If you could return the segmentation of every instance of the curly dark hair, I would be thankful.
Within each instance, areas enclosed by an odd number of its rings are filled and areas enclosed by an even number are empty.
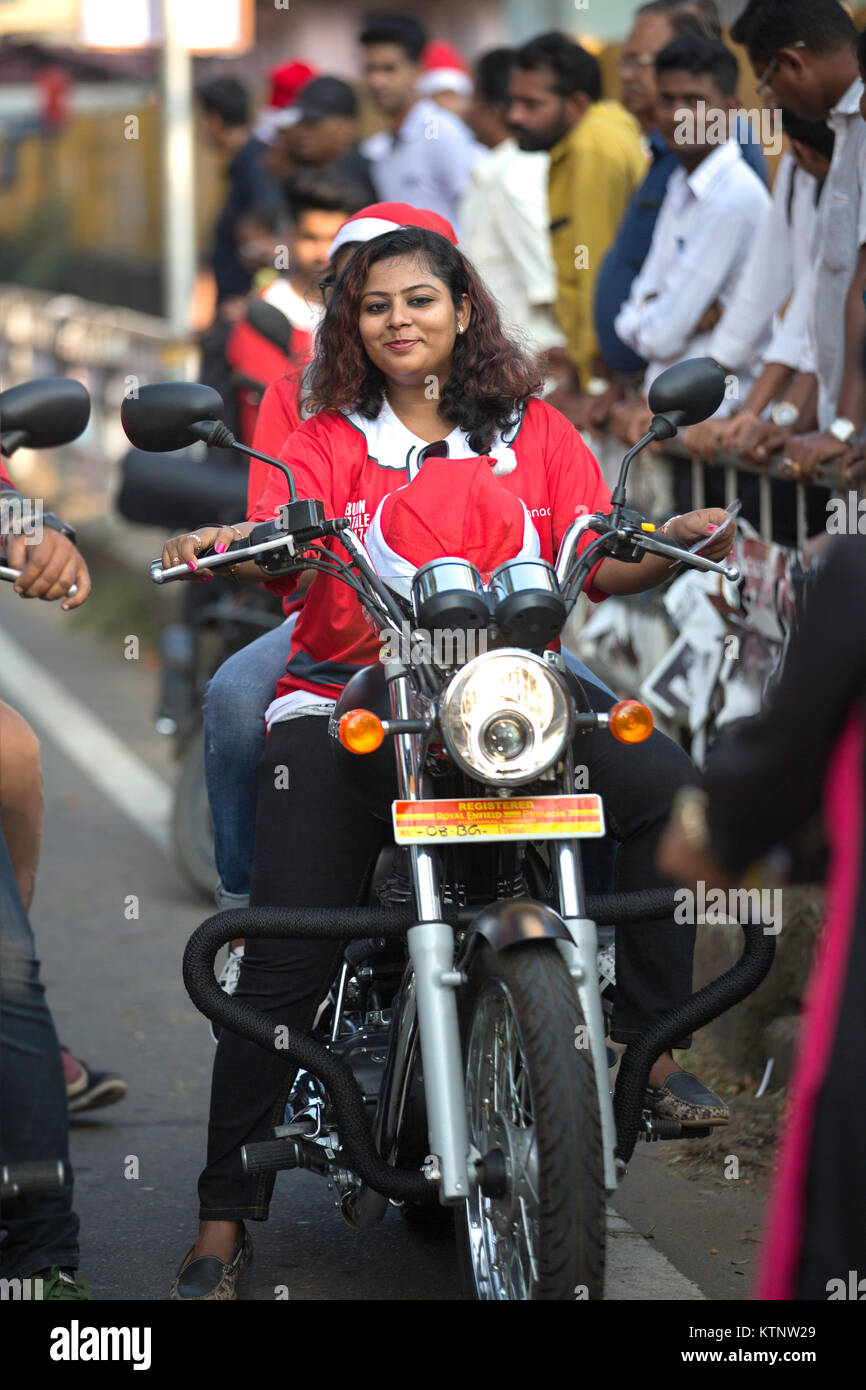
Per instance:
[[[404,228],[375,237],[356,251],[338,280],[317,337],[317,347],[308,382],[307,410],[312,414],[329,408],[357,412],[369,419],[377,418],[384,400],[386,377],[368,358],[359,332],[360,300],[371,267],[379,261],[403,255],[421,259],[428,270],[447,285],[456,309],[466,295],[472,309],[471,331],[455,338],[451,373],[440,395],[439,410],[443,418],[465,431],[472,449],[479,454],[488,453],[497,432],[504,432],[514,420],[517,410],[540,390],[543,378],[540,369],[502,331],[497,306],[469,261],[444,236],[419,228]]]

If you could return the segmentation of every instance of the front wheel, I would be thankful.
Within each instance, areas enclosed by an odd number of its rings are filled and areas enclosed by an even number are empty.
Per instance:
[[[485,1195],[478,1186],[456,1216],[464,1279],[470,1297],[480,1300],[568,1300],[603,1297],[605,1246],[605,1199],[600,1117],[593,1064],[575,987],[561,954],[553,943],[519,945],[500,953],[481,947],[471,965],[462,1012],[469,1142],[483,1155],[492,1153],[500,1175],[500,1195]]]

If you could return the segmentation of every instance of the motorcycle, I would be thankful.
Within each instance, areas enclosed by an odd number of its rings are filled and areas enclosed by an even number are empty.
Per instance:
[[[246,1145],[241,1156],[247,1173],[303,1168],[327,1178],[345,1220],[361,1229],[382,1220],[390,1202],[415,1213],[438,1204],[456,1214],[461,1262],[470,1298],[503,1302],[603,1297],[606,1201],[625,1175],[637,1141],[705,1136],[644,1109],[650,1067],[681,1036],[710,1022],[757,987],[772,963],[774,939],[746,921],[743,954],[733,969],[654,1022],[626,1051],[611,1095],[596,928],[671,916],[675,889],[588,898],[581,866],[584,839],[605,833],[600,797],[575,793],[574,767],[581,734],[603,728],[628,745],[651,733],[652,714],[633,700],[597,714],[549,644],[562,629],[593,566],[604,556],[635,562],[648,552],[735,580],[737,571],[673,544],[626,504],[627,469],[643,447],[715,412],[724,394],[724,373],[711,359],[695,359],[662,373],[651,390],[652,429],[624,458],[609,513],[578,517],[563,537],[556,563],[510,560],[485,583],[469,563],[452,557],[432,561],[416,573],[410,605],[384,585],[346,517],[328,517],[316,499],[299,499],[288,467],[289,503],[221,555],[204,552],[198,566],[216,570],[253,558],[266,577],[311,569],[338,576],[351,586],[378,631],[487,632],[487,648],[466,661],[437,649],[390,656],[353,676],[330,719],[333,744],[347,786],[392,823],[393,843],[380,859],[366,904],[352,909],[250,908],[217,913],[193,933],[184,956],[184,983],[194,1003],[208,1018],[273,1054],[275,1028],[262,1012],[220,990],[213,975],[216,953],[232,938],[332,939],[347,942],[339,975],[309,1035],[282,1027],[279,1046],[299,1069],[285,1117],[269,1141]],[[124,402],[124,428],[139,447],[161,449],[199,439],[244,451],[220,421],[219,398],[200,384],[143,387],[139,402]],[[156,560],[150,578],[159,585],[189,577],[185,564],[165,568]],[[577,553],[586,531],[595,537]]]

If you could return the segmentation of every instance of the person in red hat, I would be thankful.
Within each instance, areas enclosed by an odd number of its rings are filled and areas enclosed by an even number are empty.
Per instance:
[[[473,83],[468,66],[456,47],[444,41],[434,39],[427,44],[421,55],[421,74],[416,87],[419,96],[430,98],[435,103],[465,121],[473,91]]]
[[[268,103],[261,109],[254,131],[256,138],[266,145],[276,144],[279,131],[297,122],[298,116],[295,104],[301,92],[318,74],[318,69],[302,60],[296,60],[271,69],[268,74],[270,93]]]
[[[248,906],[252,864],[258,761],[265,739],[264,715],[289,655],[292,628],[303,599],[297,591],[283,599],[286,622],[247,645],[222,664],[209,683],[204,706],[205,769],[214,835],[217,876],[216,901],[220,908]],[[359,246],[385,232],[416,225],[435,231],[456,246],[455,230],[437,214],[402,203],[369,204],[344,222],[329,247],[329,271],[322,283],[325,298]],[[258,413],[252,447],[263,453],[278,457],[289,435],[301,424],[301,393],[307,357],[299,353],[265,391]],[[248,515],[252,517],[273,471],[267,464],[251,458],[248,481]],[[244,946],[238,941],[232,945],[219,979],[224,989],[232,994]]]
[[[551,562],[566,529],[577,514],[608,509],[610,497],[596,462],[569,421],[538,397],[539,371],[502,332],[496,307],[468,260],[444,237],[420,228],[406,228],[380,235],[356,251],[331,294],[310,373],[306,419],[285,444],[281,457],[293,471],[299,496],[322,499],[327,516],[345,516],[362,539],[386,497],[413,481],[437,454],[477,471],[480,463],[525,507],[536,529],[541,557]],[[293,632],[290,659],[267,712],[269,735],[260,763],[251,904],[334,908],[356,903],[386,834],[385,826],[344,795],[331,754],[328,726],[337,696],[355,671],[379,661],[380,643],[353,592],[330,575],[316,572]],[[207,1164],[199,1180],[200,1232],[174,1279],[173,1299],[232,1299],[252,1251],[244,1220],[267,1220],[271,1183],[242,1173],[241,1145],[267,1138],[295,1073],[276,1053],[270,1061],[223,1029],[215,1058]],[[697,782],[696,770],[681,749],[656,731],[645,743],[627,749],[602,736],[589,736],[579,751],[618,842],[617,887],[622,891],[658,885],[654,854],[676,791]],[[656,1016],[690,995],[695,928],[671,922],[660,928],[643,924],[618,931],[617,1001],[611,1036],[625,1045]],[[342,954],[335,943],[249,940],[238,985],[248,1002],[295,1028],[309,1028]],[[723,1102],[668,1054],[653,1066],[648,1104],[693,1124],[722,1124],[729,1118]],[[590,599],[642,591],[669,579],[673,569],[659,557],[646,556],[636,565],[605,559],[593,568],[585,588]],[[162,563],[197,566],[196,555],[212,546],[221,552],[250,522],[227,528],[207,526],[166,543]],[[668,533],[686,545],[710,534],[725,514],[712,508],[671,519]],[[271,519],[288,497],[287,482],[276,470],[252,520]],[[712,559],[729,552],[731,537],[726,530],[706,546]],[[594,708],[608,710],[614,699],[587,687]],[[290,593],[295,577],[269,581],[275,592]],[[261,574],[249,563],[237,571],[259,582]],[[289,786],[275,768],[290,767]]]

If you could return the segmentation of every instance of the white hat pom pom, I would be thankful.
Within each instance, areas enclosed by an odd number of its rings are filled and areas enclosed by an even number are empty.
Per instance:
[[[517,466],[517,456],[513,449],[507,446],[501,446],[492,450],[490,456],[497,460],[492,470],[494,476],[504,476],[514,471]]]

